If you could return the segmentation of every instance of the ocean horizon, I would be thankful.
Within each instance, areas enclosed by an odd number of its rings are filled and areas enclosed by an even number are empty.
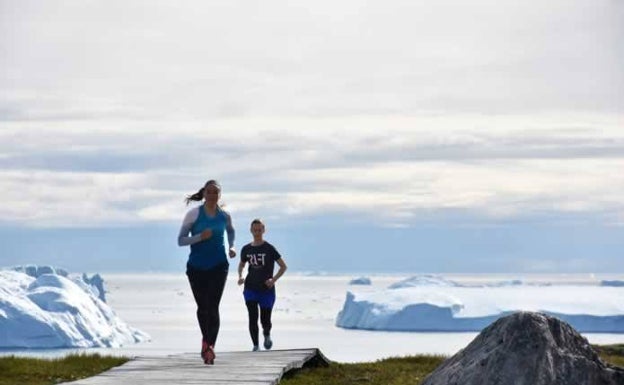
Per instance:
[[[371,292],[382,290],[403,279],[422,274],[395,273],[369,274],[361,273],[289,272],[277,283],[277,299],[273,313],[273,329],[274,349],[318,348],[331,360],[342,362],[356,362],[371,361],[387,357],[421,354],[433,354],[452,355],[467,345],[479,332],[423,332],[379,331],[347,329],[336,326],[336,319],[344,304],[347,291]],[[113,348],[69,349],[0,349],[0,355],[59,356],[78,351],[117,355],[136,356],[164,355],[193,352],[199,349],[200,335],[195,316],[195,305],[184,271],[162,273],[99,273],[104,279],[108,304],[124,322],[150,335],[150,341]],[[247,329],[247,316],[242,294],[242,288],[236,284],[236,273],[230,270],[221,305],[221,328],[216,349],[223,351],[243,351],[252,349]],[[623,280],[624,274],[434,274],[467,285],[519,280],[528,285],[554,284],[568,291],[573,287],[581,291],[606,279]],[[592,343],[601,344],[624,343],[624,334],[612,333],[582,333]],[[372,285],[350,285],[351,280],[363,276],[370,278]]]

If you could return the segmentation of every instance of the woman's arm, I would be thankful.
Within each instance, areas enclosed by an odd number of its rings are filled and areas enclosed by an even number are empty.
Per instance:
[[[236,255],[236,251],[234,246],[235,234],[235,230],[233,226],[231,217],[229,213],[225,212],[227,220],[226,223],[226,230],[228,238],[229,250],[228,254],[230,258],[234,258]]]
[[[197,234],[193,236],[189,236],[192,227],[197,218],[199,213],[199,209],[193,209],[186,214],[180,229],[178,236],[178,246],[186,246],[194,244],[201,241],[203,233]]]
[[[226,212],[226,216],[227,220],[226,225],[226,232],[227,232],[229,248],[234,248],[235,232],[230,214]]]

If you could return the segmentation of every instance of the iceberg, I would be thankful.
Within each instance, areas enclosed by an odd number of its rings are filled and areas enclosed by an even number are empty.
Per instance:
[[[19,267],[11,270],[0,270],[0,348],[22,348],[119,347],[126,344],[144,341],[149,339],[148,335],[127,325],[116,314],[99,296],[101,291],[80,278],[70,279],[68,274],[63,270],[58,271],[51,267],[40,268],[30,266],[23,268]]]
[[[490,282],[479,284],[463,284],[450,280],[438,275],[426,274],[413,276],[392,284],[387,288],[394,289],[398,289],[410,287],[432,286],[449,287],[495,287],[518,286],[524,285],[539,286],[550,286],[550,283],[526,283],[520,279],[516,279]]]
[[[519,279],[500,284],[473,286],[463,286],[440,277],[422,276],[408,279],[389,286],[387,289],[357,293],[348,290],[344,304],[336,319],[336,326],[351,329],[358,329],[392,331],[479,331],[498,319],[517,311],[530,311],[541,312],[558,318],[570,324],[580,332],[611,333],[624,333],[624,289],[620,287],[613,287],[597,285],[590,286],[554,285],[534,285],[524,284]]]
[[[350,281],[349,284],[350,285],[371,285],[372,283],[371,279],[367,277],[358,277],[360,278],[355,278]]]
[[[104,284],[104,280],[99,274],[95,274],[90,278],[83,272],[82,278],[82,282],[86,283],[94,293],[99,298],[104,302],[106,302]]]
[[[389,289],[398,289],[411,287],[430,286],[461,286],[455,282],[436,275],[425,274],[425,275],[414,276],[392,284],[389,287]]]
[[[44,274],[54,274],[62,276],[67,277],[69,276],[68,272],[64,269],[56,267],[48,266],[27,265],[25,266],[17,266],[12,268],[11,270],[22,272],[32,277],[36,278]]]

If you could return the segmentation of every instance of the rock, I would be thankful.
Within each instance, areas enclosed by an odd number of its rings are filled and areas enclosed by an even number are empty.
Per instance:
[[[424,380],[423,385],[597,385],[624,385],[624,370],[604,363],[586,340],[568,324],[556,318],[539,313],[527,312],[518,312],[501,318],[483,330],[468,346],[444,362]]]

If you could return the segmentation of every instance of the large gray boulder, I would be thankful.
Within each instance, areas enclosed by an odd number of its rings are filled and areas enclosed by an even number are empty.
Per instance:
[[[499,319],[485,329],[465,348],[444,362],[424,380],[423,385],[592,385],[624,385],[624,370],[604,363],[586,340],[568,324],[558,319],[540,313],[526,312],[519,312]]]

